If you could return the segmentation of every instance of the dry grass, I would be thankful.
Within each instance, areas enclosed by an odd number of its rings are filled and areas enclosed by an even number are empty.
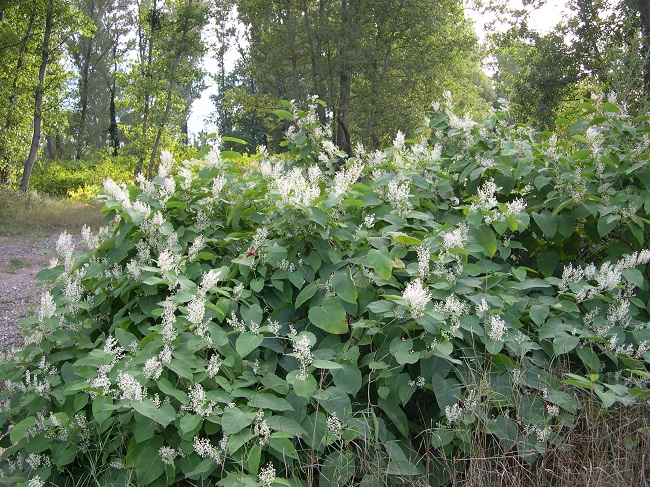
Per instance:
[[[100,226],[102,219],[102,215],[97,204],[87,204],[61,199],[56,199],[30,192],[26,193],[14,190],[0,189],[0,235],[11,236],[21,235],[26,236],[46,236],[58,233],[64,229],[72,230],[79,229],[85,224],[95,227]]]
[[[475,435],[476,453],[464,459],[441,459],[450,487],[489,487],[505,485],[515,487],[587,487],[650,486],[650,405],[642,404],[632,407],[619,406],[604,410],[588,403],[577,416],[575,429],[564,431],[562,447],[551,449],[545,456],[530,466],[512,451],[489,455],[480,434]]]

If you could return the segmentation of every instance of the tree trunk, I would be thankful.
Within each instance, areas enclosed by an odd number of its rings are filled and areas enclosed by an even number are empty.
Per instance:
[[[355,0],[341,0],[341,23],[343,30],[341,44],[341,60],[339,75],[339,100],[337,114],[337,121],[336,142],[339,148],[351,157],[353,155],[349,130],[349,112],[351,96],[351,89],[353,72],[352,65],[352,48],[354,31],[356,27],[354,22],[354,18],[350,10]]]
[[[291,6],[291,0],[286,0],[286,14],[285,23],[287,31],[291,59],[292,77],[292,96],[295,100],[299,98],[299,81],[297,65],[297,59],[295,41],[293,30]]]
[[[348,118],[351,94],[351,74],[343,72],[340,75],[340,89],[339,104],[337,116],[337,121],[338,125],[337,132],[337,144],[340,149],[345,152],[351,157],[353,156],[349,131],[349,122]]]
[[[109,89],[110,93],[109,112],[110,118],[110,122],[108,130],[110,145],[113,150],[113,156],[118,156],[119,144],[118,127],[116,113],[116,81],[114,77],[112,83]]]
[[[153,167],[162,135],[162,133],[167,123],[172,102],[172,98],[176,82],[176,73],[182,57],[184,46],[189,28],[188,24],[186,23],[181,39],[178,44],[178,50],[173,62],[167,94],[165,110],[159,125],[149,161],[148,170],[148,177],[150,180],[153,176]]]
[[[82,159],[85,134],[86,130],[86,124],[89,101],[88,100],[89,73],[90,69],[90,59],[92,45],[90,41],[88,41],[83,63],[80,82],[80,117],[77,135],[76,159],[78,160]]]
[[[32,142],[27,160],[25,164],[20,189],[25,192],[27,191],[31,174],[36,158],[41,137],[42,105],[46,71],[49,57],[50,43],[53,23],[54,7],[54,0],[49,0],[46,21],[42,51],[41,64],[39,70],[38,84],[35,93],[35,102],[33,132]]]
[[[32,13],[30,17],[25,35],[23,38],[16,66],[14,77],[12,81],[12,87],[8,102],[8,107],[4,127],[5,136],[8,135],[14,123],[14,109],[18,93],[18,85],[23,67],[28,41],[31,35],[31,32],[35,23],[35,13]],[[0,169],[0,184],[7,185],[9,182],[9,176],[11,165],[11,155],[8,148],[3,144],[0,148],[0,162],[2,162]]]
[[[147,48],[147,61],[145,74],[145,78],[147,79],[151,78],[151,69],[153,62],[153,51],[154,35],[156,27],[157,9],[157,0],[153,1],[150,25],[151,32]],[[144,96],[143,124],[142,127],[142,137],[144,143],[147,137],[149,113],[150,109],[150,96],[147,87],[147,92]],[[138,166],[136,172],[136,176],[142,173],[144,160],[144,154],[141,152],[138,159]]]
[[[646,96],[650,96],[650,0],[638,0],[642,37],[642,47],[643,69],[643,77],[644,91]]]
[[[314,36],[314,28],[310,16],[307,0],[303,0],[303,17],[305,21],[305,26],[307,34],[312,72],[312,78],[313,94],[317,95],[320,99],[324,98],[323,88],[322,64],[322,25],[324,13],[324,0],[319,0],[319,23],[318,30]],[[326,124],[326,114],[325,107],[319,104],[317,107],[317,113],[320,124]],[[314,37],[317,39],[314,44]]]
[[[56,156],[55,137],[51,135],[47,135],[46,138],[46,154],[47,158],[51,160],[55,159]]]

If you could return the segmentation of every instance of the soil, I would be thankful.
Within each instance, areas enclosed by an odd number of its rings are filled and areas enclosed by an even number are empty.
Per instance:
[[[38,271],[47,267],[52,255],[38,253],[44,250],[55,250],[58,234],[49,237],[9,236],[0,236],[0,350],[8,350],[14,345],[20,345],[22,341],[22,333],[17,321],[38,308],[42,286],[35,277]]]

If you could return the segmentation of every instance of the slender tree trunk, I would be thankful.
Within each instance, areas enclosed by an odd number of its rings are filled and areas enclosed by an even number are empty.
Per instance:
[[[46,154],[47,158],[51,160],[55,159],[56,155],[56,153],[55,136],[50,135],[46,135]]]
[[[339,76],[339,100],[337,114],[337,121],[336,142],[339,148],[350,156],[353,155],[349,130],[349,112],[351,96],[351,89],[353,72],[352,65],[352,48],[354,31],[355,27],[351,9],[355,0],[341,0],[341,23],[343,30],[341,49],[341,62]]]
[[[83,157],[83,150],[86,128],[87,115],[89,102],[88,97],[89,76],[90,68],[90,59],[92,44],[89,39],[87,42],[87,48],[84,54],[83,66],[82,67],[80,83],[80,117],[77,135],[76,159],[79,160]]]
[[[109,111],[110,121],[108,132],[110,144],[113,150],[113,156],[117,156],[119,149],[119,143],[118,126],[116,114],[116,81],[114,77],[109,89],[110,93]]]
[[[293,29],[291,6],[291,0],[286,0],[286,12],[285,23],[287,31],[291,59],[292,75],[292,96],[295,100],[299,98],[299,81],[297,65],[297,58],[294,34]]]
[[[314,36],[314,28],[310,16],[307,0],[303,0],[303,15],[308,41],[312,71],[312,79],[313,93],[321,99],[325,98],[322,87],[322,31],[322,20],[324,12],[324,0],[319,0],[319,26],[318,31]],[[321,105],[317,105],[317,111],[319,122],[324,125],[326,122],[326,115],[325,108]],[[313,41],[316,36],[316,42]]]
[[[53,23],[54,7],[54,0],[49,0],[46,21],[42,51],[41,64],[39,70],[38,84],[35,93],[35,102],[33,132],[32,142],[27,160],[25,164],[20,189],[25,192],[27,191],[31,174],[36,158],[41,137],[42,105],[46,71],[49,57],[50,43]]]
[[[146,66],[145,79],[151,79],[151,68],[153,64],[153,53],[154,35],[156,27],[157,11],[157,0],[153,1],[150,25],[151,32],[147,48],[147,62]],[[142,137],[144,143],[147,137],[150,106],[151,101],[149,93],[149,87],[147,87],[147,91],[144,96],[143,124],[142,127]],[[136,172],[136,176],[142,173],[144,160],[144,153],[141,151],[138,161],[138,166]]]
[[[171,107],[173,94],[176,83],[176,78],[177,70],[183,54],[183,50],[185,43],[189,27],[186,23],[181,39],[178,44],[178,50],[174,59],[167,94],[165,110],[159,125],[149,161],[148,170],[148,178],[153,178],[153,168],[163,131],[167,123]]]
[[[11,90],[8,102],[8,107],[4,127],[5,134],[8,134],[14,124],[14,113],[15,105],[18,95],[18,85],[23,68],[25,55],[27,51],[27,46],[29,38],[35,22],[35,15],[33,12],[30,17],[25,35],[22,40],[22,44],[20,48]],[[0,184],[7,185],[9,182],[9,176],[11,165],[11,155],[9,149],[3,144],[0,148],[0,162],[2,162],[0,169]]]
[[[351,93],[351,84],[352,78],[350,73],[341,72],[340,77],[340,89],[339,104],[337,116],[337,121],[338,125],[337,132],[337,144],[340,149],[345,152],[351,157],[353,156],[349,131],[349,122],[348,117],[350,105]]]

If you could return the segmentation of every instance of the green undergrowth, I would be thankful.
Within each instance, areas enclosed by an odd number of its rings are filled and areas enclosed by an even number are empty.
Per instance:
[[[280,160],[262,152],[243,166],[236,152],[209,151],[203,159],[176,163],[165,153],[157,177],[136,187],[104,182],[104,212],[115,225],[85,238],[89,250],[74,249],[69,235],[61,236],[55,252],[60,264],[39,273],[50,286],[35,317],[24,320],[26,345],[5,358],[0,375],[6,378],[0,422],[3,482],[18,485],[103,485],[300,486],[455,485],[460,478],[475,486],[473,474],[521,464],[528,473],[566,451],[571,436],[590,429],[588,420],[646,405],[649,397],[648,252],[650,185],[647,116],[633,118],[612,104],[590,99],[558,121],[558,133],[538,133],[511,123],[505,110],[480,123],[459,117],[448,104],[411,140],[398,133],[391,148],[369,154],[357,146],[357,157],[346,161],[316,120],[314,104],[305,112],[289,104],[275,113],[289,125],[285,144],[293,159]],[[628,434],[640,443],[647,425],[631,425]]]
[[[72,201],[65,198],[52,197],[32,191],[28,192],[0,188],[0,236],[18,236],[35,237],[55,235],[66,229],[79,232],[85,224],[96,228],[100,226],[104,217],[97,203]]]

